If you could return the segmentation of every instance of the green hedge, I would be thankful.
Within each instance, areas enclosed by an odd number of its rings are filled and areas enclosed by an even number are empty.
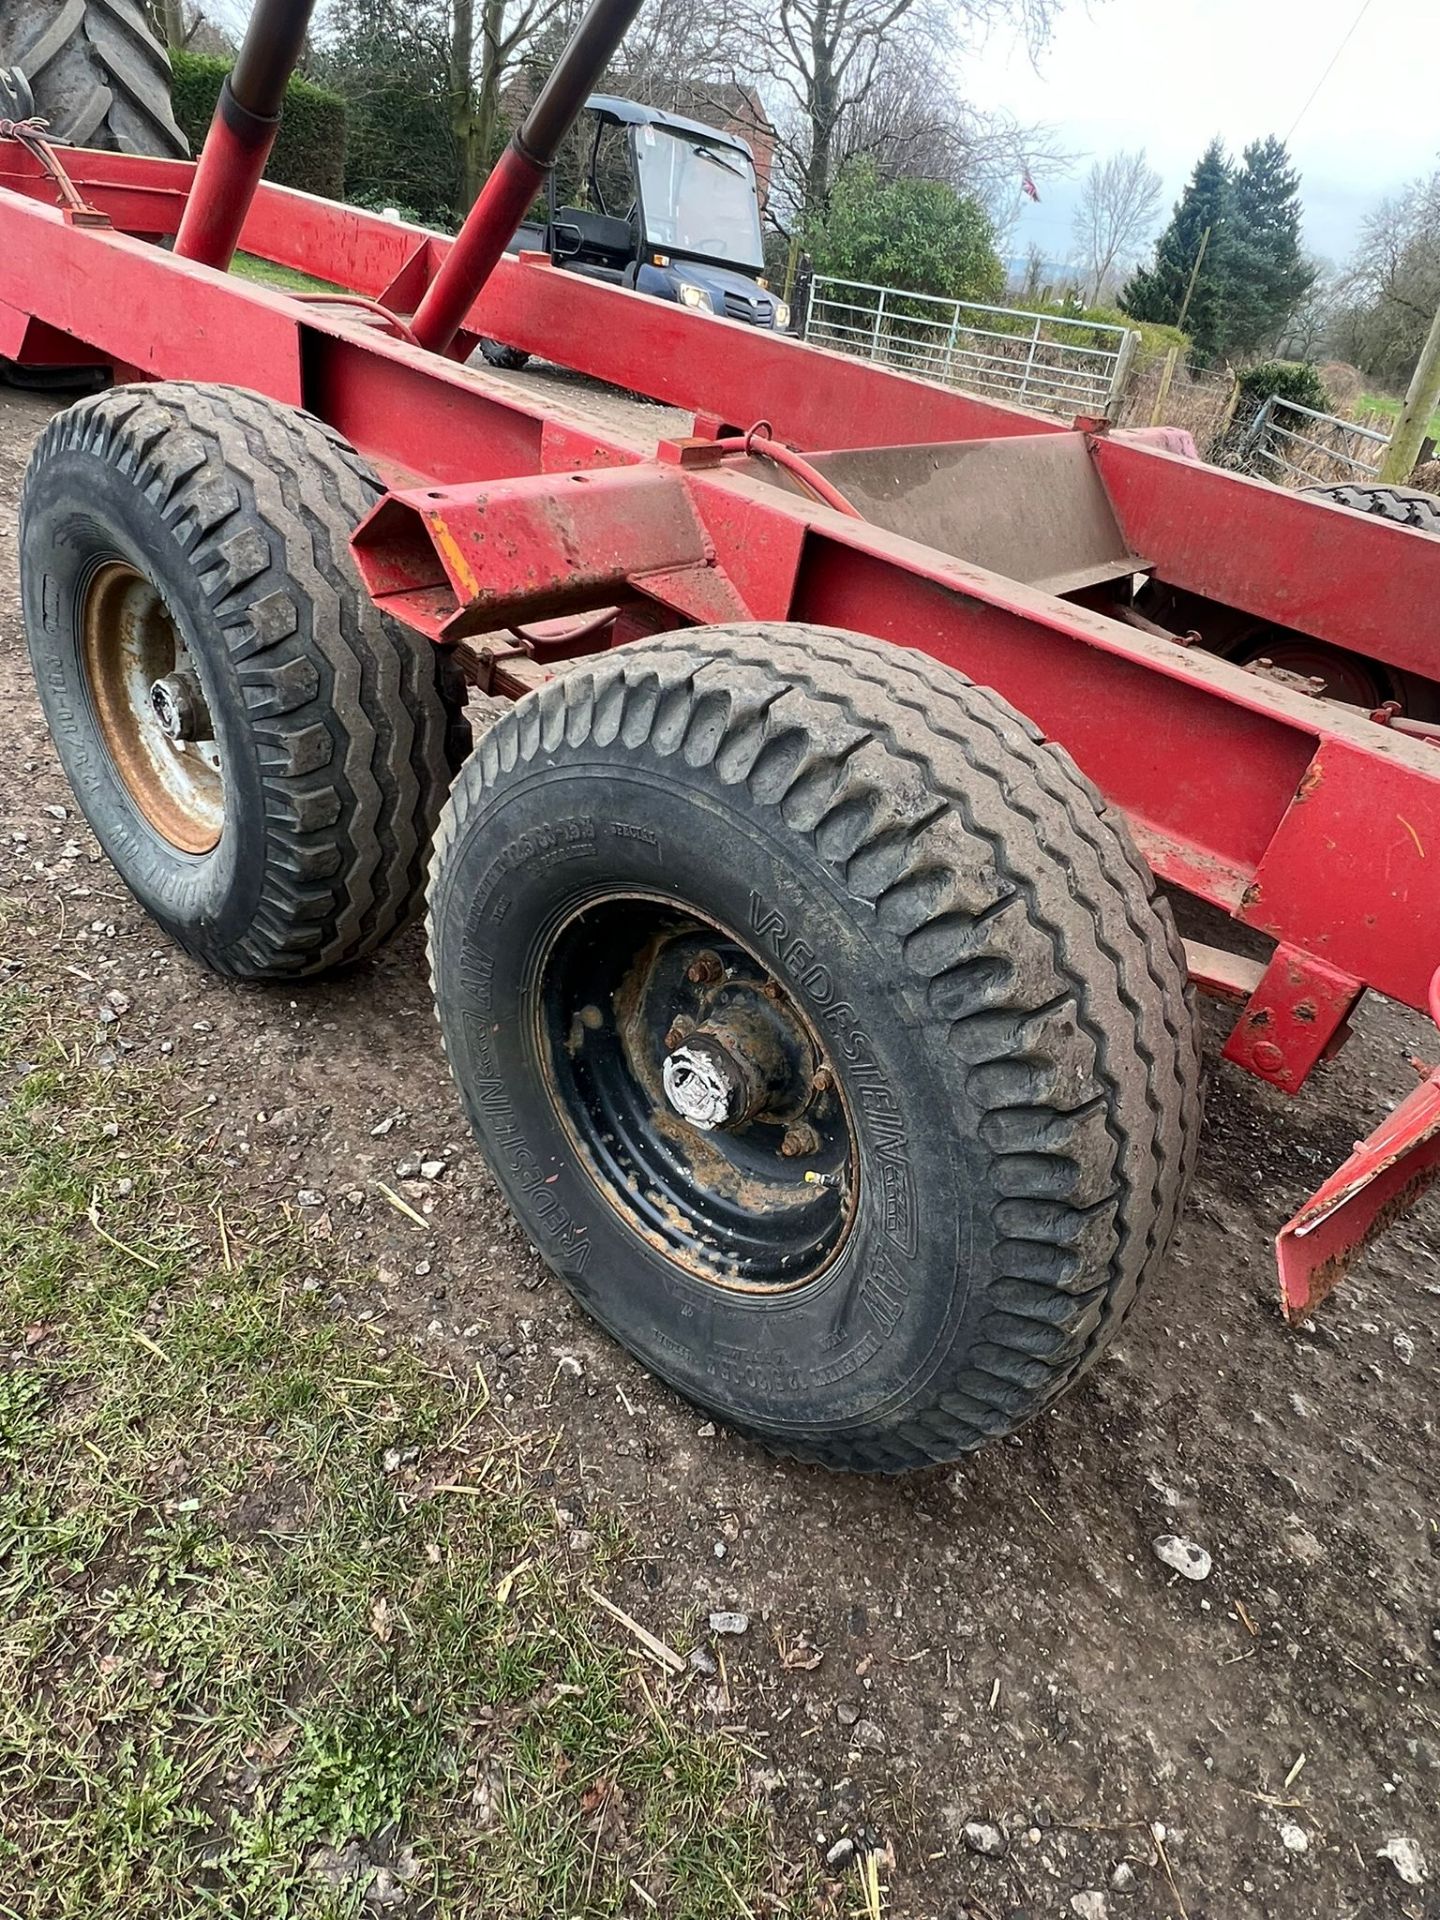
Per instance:
[[[1256,416],[1267,399],[1275,397],[1321,412],[1331,411],[1330,395],[1318,370],[1311,364],[1273,360],[1260,363],[1246,371],[1239,379],[1240,398],[1236,413],[1237,423],[1242,424]]]
[[[347,105],[339,95],[297,77],[289,84],[279,132],[266,174],[274,182],[335,200],[344,198]],[[223,80],[231,64],[224,59],[181,52],[172,53],[173,80],[172,97],[176,120],[198,153],[209,126]]]

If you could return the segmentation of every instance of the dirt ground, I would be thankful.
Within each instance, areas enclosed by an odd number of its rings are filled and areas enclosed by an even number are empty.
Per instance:
[[[56,1002],[117,988],[129,1006],[107,1029],[115,1048],[173,1057],[192,1106],[208,1103],[235,1187],[254,1201],[308,1205],[318,1250],[377,1275],[365,1312],[376,1338],[413,1344],[484,1374],[514,1427],[564,1421],[554,1491],[579,1526],[618,1511],[647,1546],[624,1603],[658,1631],[722,1608],[750,1617],[697,1706],[743,1737],[788,1856],[822,1860],[843,1837],[883,1849],[889,1915],[1019,1918],[1440,1916],[1440,1455],[1440,1206],[1433,1200],[1393,1232],[1310,1329],[1287,1333],[1275,1306],[1271,1238],[1279,1221],[1411,1084],[1407,1055],[1436,1048],[1423,1022],[1377,1001],[1364,1009],[1355,1041],[1293,1106],[1221,1064],[1212,1021],[1210,1094],[1200,1168],[1170,1274],[1140,1302],[1111,1357],[1026,1435],[955,1468],[896,1483],[844,1480],[779,1464],[714,1427],[645,1377],[569,1303],[510,1218],[468,1137],[442,1058],[417,934],[339,980],[294,991],[245,989],[210,978],[165,943],[99,856],[60,774],[33,696],[19,616],[14,537],[22,468],[51,403],[0,389],[0,885],[23,909],[4,932],[4,960]],[[1158,1561],[1152,1542],[1176,1532],[1214,1556],[1205,1581],[1181,1580]],[[1416,1843],[1429,1877],[1412,1887],[1382,1850],[1399,1836]],[[859,1911],[859,1882],[836,1852],[837,1911]],[[424,1230],[385,1203],[374,1180],[402,1189],[429,1221]],[[413,1181],[420,1158],[444,1158],[441,1178]],[[1000,1830],[979,1853],[973,1821]]]

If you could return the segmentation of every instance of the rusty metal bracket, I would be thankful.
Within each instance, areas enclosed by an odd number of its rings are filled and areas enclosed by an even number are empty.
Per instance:
[[[1364,991],[1362,982],[1300,949],[1282,944],[1276,948],[1259,982],[1251,994],[1223,1050],[1223,1057],[1290,1095],[1296,1093],[1314,1067],[1334,1054],[1349,1035],[1348,1021]]]
[[[1397,1218],[1413,1206],[1440,1174],[1440,1070],[1439,1066],[1366,1138],[1277,1235],[1276,1248],[1283,1307],[1292,1324],[1306,1317],[1337,1286],[1359,1254]],[[1430,1013],[1440,1027],[1440,973],[1437,969],[1430,990]]]

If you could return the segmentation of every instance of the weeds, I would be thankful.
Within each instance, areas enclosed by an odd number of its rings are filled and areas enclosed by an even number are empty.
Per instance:
[[[0,1914],[57,1920],[215,1914],[298,1920],[378,1911],[498,1917],[667,1913],[689,1920],[775,1910],[766,1818],[744,1792],[737,1748],[695,1728],[686,1680],[653,1663],[582,1591],[614,1578],[626,1550],[619,1531],[593,1520],[596,1543],[576,1565],[526,1446],[494,1422],[483,1382],[441,1379],[403,1350],[380,1356],[325,1299],[334,1290],[295,1219],[242,1214],[171,1114],[162,1075],[90,1067],[75,1036],[46,1034],[33,1004],[0,1002],[0,1666]]]

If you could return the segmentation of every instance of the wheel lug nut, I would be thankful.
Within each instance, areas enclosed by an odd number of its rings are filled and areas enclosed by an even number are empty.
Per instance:
[[[695,1031],[694,1022],[682,1016],[676,1018],[667,1031],[664,1042],[666,1049],[672,1051],[683,1043],[686,1038]]]
[[[781,1142],[780,1151],[783,1157],[807,1157],[819,1150],[820,1138],[815,1129],[807,1123],[801,1122],[787,1128]]]
[[[823,1066],[817,1070],[812,1079],[811,1084],[812,1092],[818,1094],[830,1091],[834,1086],[834,1076],[831,1070]]]
[[[687,969],[686,977],[691,983],[705,985],[715,984],[723,978],[724,968],[717,955],[711,952],[704,952],[697,956]]]

